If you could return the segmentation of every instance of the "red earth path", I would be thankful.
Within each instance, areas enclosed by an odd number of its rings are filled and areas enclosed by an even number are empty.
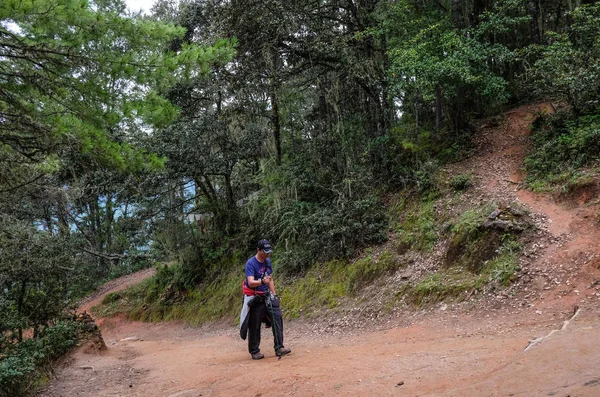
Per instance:
[[[414,396],[523,396],[600,397],[600,323],[598,273],[600,232],[596,217],[598,206],[594,196],[558,204],[553,198],[521,190],[521,172],[529,126],[536,112],[550,110],[547,104],[519,108],[507,113],[501,124],[487,128],[482,135],[475,155],[454,166],[453,172],[473,172],[478,182],[472,194],[522,203],[544,220],[545,234],[540,237],[541,250],[529,262],[531,281],[506,303],[469,307],[444,305],[425,312],[410,312],[388,320],[384,327],[358,331],[327,326],[327,319],[320,320],[325,326],[317,326],[302,319],[286,323],[285,344],[293,353],[278,360],[271,348],[273,341],[271,332],[264,332],[261,347],[267,358],[253,362],[234,325],[191,327],[177,323],[150,324],[128,321],[120,317],[97,319],[108,349],[92,355],[84,349],[74,352],[57,372],[56,377],[39,396],[166,396],[170,397],[223,396],[319,396],[323,395]],[[102,295],[151,275],[151,270],[113,282],[94,298],[98,301]]]

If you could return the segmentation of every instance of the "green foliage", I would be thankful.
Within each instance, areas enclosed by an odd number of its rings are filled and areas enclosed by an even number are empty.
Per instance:
[[[77,322],[63,321],[45,329],[42,336],[32,338],[20,343],[6,346],[0,353],[0,397],[16,397],[32,393],[32,387],[36,385],[45,373],[49,372],[51,361],[63,355],[79,341],[80,326]]]
[[[6,72],[2,72],[0,107],[4,121],[0,142],[23,153],[41,153],[45,154],[62,153],[55,145],[70,145],[72,149],[92,156],[108,166],[119,168],[139,169],[146,162],[140,150],[122,141],[118,143],[109,133],[121,125],[134,124],[136,119],[154,125],[165,124],[177,114],[177,109],[157,93],[181,79],[205,69],[212,62],[226,59],[231,56],[231,46],[221,41],[211,48],[184,46],[177,53],[162,51],[167,43],[183,34],[182,28],[145,19],[123,17],[124,6],[120,1],[101,2],[67,1],[56,5],[54,1],[43,0],[27,3],[16,1],[3,2],[0,8],[0,20],[11,22],[13,29],[4,23],[0,28],[4,44],[0,49]]]
[[[438,188],[438,176],[441,165],[449,162],[456,161],[461,158],[472,149],[472,141],[473,131],[467,128],[452,134],[441,134],[429,125],[420,126],[409,114],[404,114],[401,122],[393,127],[388,136],[382,137],[379,141],[384,148],[385,157],[383,161],[386,167],[386,180],[391,189],[404,188],[415,186],[422,193],[430,191],[435,192]]]
[[[483,279],[475,275],[469,271],[459,267],[454,267],[447,270],[428,275],[413,287],[400,290],[412,303],[417,305],[428,304],[432,304],[448,298],[456,298],[465,292],[480,288],[483,284]]]
[[[446,258],[446,266],[452,266],[459,265],[476,273],[480,271],[486,261],[494,257],[501,243],[501,236],[495,231],[481,228],[485,219],[492,211],[494,207],[490,205],[486,205],[474,210],[470,210],[464,213],[455,225],[451,226],[451,238]]]
[[[467,295],[481,290],[491,284],[493,289],[496,284],[507,288],[515,278],[515,273],[519,270],[518,257],[523,245],[508,234],[502,237],[502,242],[499,248],[495,250],[491,259],[485,261],[482,265],[477,267],[477,271],[459,264],[435,272],[426,276],[420,281],[414,285],[409,285],[403,288],[398,292],[397,296],[404,296],[409,302],[418,306],[427,304],[431,304],[449,299],[464,299]],[[478,249],[482,248],[476,240],[467,243]],[[473,251],[467,248],[466,252]]]
[[[7,334],[14,339],[21,339],[23,329],[44,326],[60,315],[70,302],[71,294],[69,287],[77,283],[83,268],[74,253],[78,245],[76,240],[60,236],[52,236],[22,222],[18,222],[11,218],[0,216],[0,319],[6,319],[8,322],[0,322],[0,333]]]
[[[582,176],[578,170],[583,167],[595,164],[600,160],[600,111],[596,110],[595,113],[580,117],[575,117],[569,112],[561,112],[551,115],[542,116],[536,124],[533,136],[533,151],[527,158],[525,162],[528,177],[527,182],[534,187],[542,184],[559,185],[566,185],[576,183]]]
[[[463,191],[468,189],[473,185],[472,176],[471,174],[461,174],[453,177],[450,182],[450,186],[456,191]]]
[[[94,308],[94,312],[103,316],[112,315],[118,313],[126,313],[131,319],[146,321],[163,321],[180,320],[192,324],[200,324],[226,317],[233,317],[239,313],[241,283],[243,279],[243,268],[240,258],[236,256],[217,260],[210,263],[203,263],[198,266],[206,276],[200,281],[192,285],[188,272],[183,264],[161,265],[157,268],[157,273],[151,278],[125,291],[107,295],[102,302],[102,306]]]
[[[283,203],[279,201],[279,207],[275,213],[264,215],[264,211],[256,211],[264,217],[256,221],[263,221],[256,226],[266,231],[276,245],[276,250],[281,249],[281,254],[276,252],[279,268],[293,272],[307,268],[314,263],[339,258],[347,258],[357,253],[360,248],[385,241],[387,237],[387,223],[385,217],[385,207],[375,196],[366,194],[362,196],[357,193],[348,193],[348,196],[342,194],[338,201],[309,202],[298,200],[292,200]],[[255,203],[264,208],[269,208],[270,202]]]
[[[324,306],[330,308],[336,307],[344,297],[351,295],[383,276],[399,268],[403,265],[393,253],[383,251],[378,257],[366,256],[349,263],[338,260],[331,261],[314,266],[305,274],[289,283],[285,284],[280,293],[284,307],[286,317],[296,318],[302,315],[310,316],[316,310]]]
[[[393,206],[392,215],[395,218],[391,221],[393,230],[398,234],[397,241],[397,248],[400,253],[403,253],[409,249],[428,251],[432,249],[438,238],[440,220],[436,219],[435,206],[436,200],[426,198],[422,200],[413,198],[414,192],[407,191],[400,196],[397,203]]]
[[[536,80],[536,88],[541,94],[567,101],[574,109],[577,114],[586,114],[598,106],[598,91],[600,87],[600,42],[598,38],[600,34],[600,4],[590,4],[575,9],[569,16],[571,21],[565,32],[549,33],[550,45],[539,47],[535,47],[531,50],[539,52],[539,58],[533,66],[532,73]]]
[[[491,102],[501,103],[507,99],[506,82],[500,77],[489,71],[486,61],[491,55],[497,55],[502,59],[508,57],[508,52],[498,52],[499,47],[486,47],[484,43],[464,35],[460,31],[450,30],[443,22],[428,26],[417,32],[411,40],[404,44],[410,48],[397,48],[392,54],[396,66],[392,73],[399,76],[407,75],[412,76],[418,76],[416,80],[417,88],[423,95],[424,100],[433,100],[435,96],[435,88],[441,86],[447,99],[450,100],[457,95],[459,90],[472,86],[477,94],[488,97]]]
[[[422,124],[433,124],[433,114],[426,104],[434,105],[438,110],[437,118],[445,117],[444,127],[456,133],[468,125],[469,117],[465,109],[480,107],[492,109],[507,101],[510,95],[507,81],[495,65],[515,59],[515,53],[504,43],[487,39],[494,29],[493,37],[497,37],[497,31],[501,29],[512,29],[523,20],[508,17],[512,11],[507,7],[492,8],[480,16],[480,23],[465,29],[455,28],[448,14],[440,13],[438,9],[432,8],[423,10],[411,1],[399,1],[390,4],[384,25],[389,32],[392,47],[390,54],[391,65],[390,70],[393,87],[408,106],[403,106],[406,112],[403,117],[412,116],[418,126],[420,119]],[[442,120],[435,120],[438,129]]]

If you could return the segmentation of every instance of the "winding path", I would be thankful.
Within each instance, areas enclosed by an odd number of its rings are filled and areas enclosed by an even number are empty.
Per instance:
[[[570,207],[558,205],[550,198],[521,190],[520,168],[523,161],[525,142],[534,113],[547,106],[539,105],[520,108],[508,113],[499,125],[487,128],[473,157],[451,167],[454,173],[474,172],[479,182],[466,198],[518,202],[528,206],[541,222],[539,249],[526,258],[530,280],[512,301],[519,305],[501,305],[483,310],[441,307],[427,312],[408,313],[398,318],[390,318],[382,330],[356,331],[328,327],[327,322],[295,321],[286,324],[286,346],[292,348],[292,354],[278,361],[271,350],[272,336],[265,331],[262,344],[266,359],[253,362],[233,326],[190,327],[176,323],[153,324],[132,322],[118,318],[98,319],[108,350],[98,354],[86,354],[82,348],[71,356],[52,383],[40,396],[145,396],[193,397],[200,396],[310,396],[331,395],[480,397],[485,396],[600,396],[600,350],[597,346],[600,336],[599,293],[593,280],[597,276],[599,230],[592,213],[598,210],[593,201]],[[105,293],[124,286],[116,281]],[[579,310],[574,317],[574,303]],[[539,343],[529,343],[541,337]]]

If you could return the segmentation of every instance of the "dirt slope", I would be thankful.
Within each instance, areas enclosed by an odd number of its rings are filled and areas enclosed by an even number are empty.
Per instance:
[[[194,328],[174,323],[153,324],[130,322],[120,318],[98,319],[108,350],[99,354],[85,354],[83,349],[73,354],[52,383],[40,396],[179,396],[282,396],[287,395],[462,396],[600,396],[600,350],[596,348],[600,335],[600,313],[597,309],[600,293],[597,289],[600,232],[596,218],[598,203],[590,199],[558,204],[550,197],[535,195],[520,188],[525,139],[535,112],[549,107],[541,105],[523,107],[508,113],[500,124],[483,129],[475,156],[448,168],[453,173],[473,173],[479,183],[465,195],[465,200],[495,200],[499,202],[520,202],[529,207],[540,226],[538,238],[527,246],[522,265],[525,269],[512,298],[494,296],[473,307],[443,305],[426,313],[408,313],[386,320],[384,329],[356,331],[328,326],[327,318],[311,323],[301,321],[286,323],[286,344],[294,353],[278,361],[270,347],[274,339],[267,331],[263,335],[262,348],[267,357],[260,361],[252,361],[235,327],[219,326]],[[115,281],[111,288],[123,288],[121,281]]]

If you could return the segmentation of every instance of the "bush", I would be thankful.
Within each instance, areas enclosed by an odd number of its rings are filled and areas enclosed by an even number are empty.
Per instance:
[[[384,242],[387,238],[388,227],[385,212],[385,206],[373,197],[368,197],[350,201],[318,204],[298,202],[293,203],[291,207],[282,213],[278,222],[280,229],[276,239],[278,246],[276,250],[276,263],[279,267],[293,272],[302,270],[319,261],[327,261],[338,258],[348,258],[355,254],[361,249],[367,246]]]
[[[451,187],[456,191],[462,191],[466,190],[472,186],[473,185],[472,176],[473,175],[467,174],[462,174],[454,176],[450,182]]]
[[[514,254],[521,250],[521,245],[516,241],[515,236],[523,226],[518,226],[505,232],[495,229],[482,227],[488,215],[495,207],[490,205],[485,205],[479,208],[465,212],[455,225],[451,227],[451,238],[446,257],[446,267],[459,266],[477,274],[485,272],[487,262],[495,259],[500,254]],[[507,222],[514,222],[518,225],[513,214],[509,211],[503,211],[500,216]]]
[[[44,330],[41,336],[27,340],[21,343],[9,346],[2,354],[0,361],[0,397],[17,397],[29,392],[47,370],[50,361],[56,359],[64,354],[71,348],[75,346],[79,338],[80,327],[79,323],[71,321],[64,321]]]
[[[600,88],[600,41],[596,39],[600,34],[600,4],[577,7],[570,15],[571,21],[569,28],[564,33],[546,33],[551,41],[550,45],[541,47],[531,47],[535,51],[539,50],[541,56],[535,63],[532,71],[535,79],[538,92],[543,96],[548,96],[567,101],[573,108],[577,114],[587,114],[598,105],[598,92]]]
[[[577,118],[570,112],[562,112],[552,115],[541,117],[535,124],[533,139],[534,149],[531,155],[527,158],[525,163],[528,174],[528,183],[532,185],[540,181],[552,184],[562,183],[577,177],[577,170],[583,167],[591,165],[600,160],[600,108],[596,113]]]

